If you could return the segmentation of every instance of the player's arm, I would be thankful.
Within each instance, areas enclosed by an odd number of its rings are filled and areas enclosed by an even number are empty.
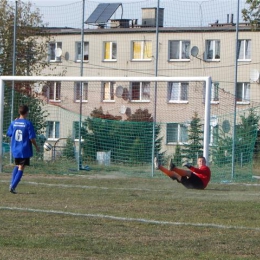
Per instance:
[[[40,150],[36,142],[36,139],[32,138],[34,139],[30,139],[32,143],[35,147],[38,153]]]

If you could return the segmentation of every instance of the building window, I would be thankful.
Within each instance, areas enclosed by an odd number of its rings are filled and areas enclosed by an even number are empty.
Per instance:
[[[251,40],[238,40],[238,60],[242,61],[243,60],[251,60]]]
[[[188,128],[187,126],[183,124],[173,123],[168,123],[166,126],[166,132],[167,144],[174,143],[184,143],[188,141]]]
[[[61,62],[62,46],[62,42],[51,42],[53,43],[49,43],[49,62]]]
[[[79,102],[81,99],[82,96],[82,101],[85,102],[88,100],[88,83],[86,82],[75,82],[74,87],[74,93],[75,97],[74,98],[75,102]],[[81,89],[81,85],[82,83],[82,87]]]
[[[237,83],[236,90],[236,98],[237,102],[241,103],[245,103],[248,104],[250,100],[250,84],[248,83]]]
[[[169,59],[172,60],[190,60],[190,41],[169,41]]]
[[[88,61],[89,59],[89,42],[84,42],[84,46],[83,61]],[[81,42],[76,42],[76,61],[79,62],[80,62],[82,57],[81,54]]]
[[[48,85],[47,97],[49,101],[60,101],[61,97],[61,82],[49,82]]]
[[[211,89],[211,101],[212,103],[216,102],[214,103],[219,103],[219,83],[217,82],[212,82]],[[204,86],[203,97],[204,102],[205,102],[206,88],[205,84]]]
[[[186,82],[169,82],[168,85],[168,101],[171,102],[177,102],[188,101],[188,83]]]
[[[132,44],[132,60],[151,60],[152,58],[152,41],[133,41]]]
[[[117,58],[117,43],[115,42],[104,42],[104,60],[107,61],[115,61]]]
[[[58,139],[60,136],[59,131],[60,133],[60,123],[57,121],[47,121],[46,136],[47,139]]]
[[[149,101],[150,99],[150,82],[132,82],[131,85],[131,100],[134,101]]]
[[[220,60],[220,40],[207,40],[206,43],[206,60]]]
[[[104,82],[102,85],[102,97],[103,101],[114,101],[114,96],[115,86],[115,82]]]

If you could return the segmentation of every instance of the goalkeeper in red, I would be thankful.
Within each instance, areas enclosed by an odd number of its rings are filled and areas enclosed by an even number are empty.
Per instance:
[[[39,152],[39,148],[35,140],[36,136],[33,125],[30,121],[26,119],[29,113],[29,109],[27,105],[23,105],[19,107],[19,118],[15,119],[10,125],[7,132],[7,136],[11,137],[11,146],[12,154],[15,160],[15,166],[12,173],[12,177],[10,186],[9,191],[14,194],[16,194],[15,190],[21,179],[22,178],[24,169],[26,165],[30,166],[30,159],[33,155],[32,145],[34,145],[37,151]]]
[[[170,166],[170,171],[166,168],[159,164],[157,158],[155,158],[154,163],[155,168],[160,170],[172,179],[178,181],[178,182],[183,184],[186,188],[193,189],[205,189],[207,186],[209,182],[211,177],[211,173],[210,168],[206,165],[206,161],[205,157],[201,156],[200,156],[197,161],[198,168],[195,167],[187,163],[186,162],[183,166],[187,167],[190,170],[186,170],[175,167],[175,166],[171,161]]]

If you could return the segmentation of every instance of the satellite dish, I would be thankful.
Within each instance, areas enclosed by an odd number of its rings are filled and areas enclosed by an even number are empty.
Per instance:
[[[40,83],[35,83],[34,86],[34,92],[40,94],[42,91],[43,85]]]
[[[69,53],[67,51],[64,56],[66,61],[70,60],[69,59]]]
[[[124,89],[123,88],[122,86],[118,86],[116,89],[116,91],[115,95],[119,98],[121,98],[123,94]]]
[[[193,46],[191,50],[191,54],[193,57],[197,57],[197,56],[199,52],[199,50],[197,46]]]
[[[254,83],[255,82],[259,83],[259,77],[260,75],[258,70],[256,69],[252,69],[250,72],[250,82]]]
[[[59,57],[57,58],[61,57],[62,53],[62,49],[60,48],[56,48],[55,51],[55,57]]]
[[[228,120],[224,120],[222,124],[222,128],[224,133],[228,133],[229,132],[231,127],[229,121]]]
[[[126,108],[123,104],[120,108],[120,111],[118,111],[122,114],[125,114],[126,112]]]
[[[126,110],[125,114],[129,117],[131,114],[131,108],[127,107]]]

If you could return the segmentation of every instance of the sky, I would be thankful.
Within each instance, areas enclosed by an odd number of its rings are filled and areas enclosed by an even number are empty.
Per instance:
[[[196,27],[205,26],[218,20],[221,23],[225,23],[227,19],[227,14],[234,14],[234,21],[236,21],[236,10],[237,0],[159,0],[160,7],[164,8],[164,27]],[[41,14],[43,14],[43,21],[51,27],[66,27],[81,28],[81,20],[79,16],[82,12],[82,0],[21,0],[24,2],[30,2],[34,4],[34,6],[40,9]],[[118,9],[113,16],[112,19],[122,18],[127,19],[138,19],[138,24],[140,24],[142,16],[141,11],[141,7],[156,7],[158,0],[85,0],[86,11],[85,14],[85,21],[90,15],[99,3],[122,3],[124,7]],[[240,9],[244,7],[245,0],[240,0]],[[16,0],[8,0],[14,2]],[[240,17],[241,15],[241,10],[240,11]]]

